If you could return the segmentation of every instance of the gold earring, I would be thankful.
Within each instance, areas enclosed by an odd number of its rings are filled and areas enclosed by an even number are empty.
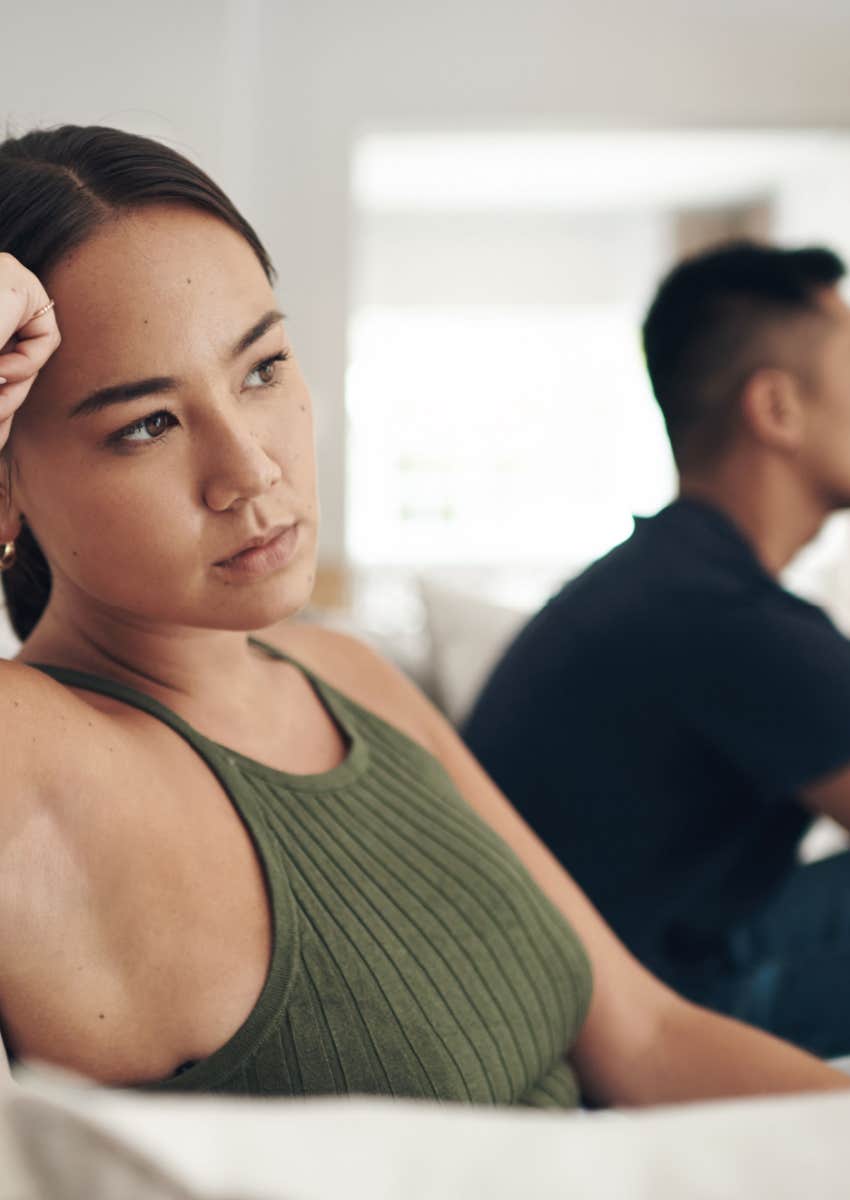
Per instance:
[[[6,571],[13,566],[16,560],[16,548],[14,540],[2,544],[2,553],[0,553],[0,572]]]

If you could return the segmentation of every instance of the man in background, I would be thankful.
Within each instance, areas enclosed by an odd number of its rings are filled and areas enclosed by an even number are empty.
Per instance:
[[[642,328],[647,367],[672,445],[680,479],[679,499],[650,519],[637,519],[633,536],[564,587],[524,629],[493,673],[467,723],[465,736],[473,752],[637,955],[666,980],[697,1001],[768,1029],[825,1056],[850,1053],[850,852],[800,866],[797,849],[815,814],[825,812],[850,829],[850,644],[820,609],[784,591],[777,575],[834,511],[850,506],[850,309],[837,291],[844,264],[827,249],[787,250],[740,242],[684,261],[662,282]]]

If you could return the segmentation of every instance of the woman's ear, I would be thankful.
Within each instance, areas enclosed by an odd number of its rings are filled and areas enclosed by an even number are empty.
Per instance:
[[[748,378],[741,395],[741,414],[746,428],[754,438],[763,444],[779,450],[793,450],[799,445],[805,429],[803,398],[799,381],[791,371],[778,368],[759,368]]]

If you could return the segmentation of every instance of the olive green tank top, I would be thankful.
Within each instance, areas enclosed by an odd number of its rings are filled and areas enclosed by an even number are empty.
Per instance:
[[[251,836],[264,871],[272,914],[273,942],[268,975],[256,1005],[240,1028],[219,1050],[148,1089],[294,1096],[360,1093],[505,1105],[572,1107],[579,1102],[578,1084],[566,1057],[588,1009],[591,990],[590,964],[573,930],[535,884],[514,854],[462,799],[441,764],[407,736],[271,646],[254,643],[270,655],[302,670],[348,745],[343,763],[323,774],[295,775],[264,765],[208,739],[159,702],[117,682],[63,668],[39,667],[62,684],[105,694],[161,719],[194,748],[220,781]],[[210,886],[226,888],[226,880],[210,880]]]

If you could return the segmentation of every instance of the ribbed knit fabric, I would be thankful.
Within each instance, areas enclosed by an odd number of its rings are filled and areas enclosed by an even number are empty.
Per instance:
[[[165,721],[195,749],[219,779],[251,835],[265,872],[273,920],[273,946],[268,976],[256,1006],[236,1034],[213,1055],[152,1086],[154,1090],[200,1091],[293,1096],[360,1093],[496,1104],[571,1107],[579,1100],[576,1078],[565,1057],[585,1017],[591,991],[591,968],[576,935],[499,837],[466,804],[439,763],[415,742],[296,663],[346,738],[349,754],[339,766],[323,774],[293,775],[262,764],[209,740],[156,700],[115,682],[64,668],[40,667],[61,683],[109,695]],[[274,648],[257,643],[270,655],[293,662]]]

